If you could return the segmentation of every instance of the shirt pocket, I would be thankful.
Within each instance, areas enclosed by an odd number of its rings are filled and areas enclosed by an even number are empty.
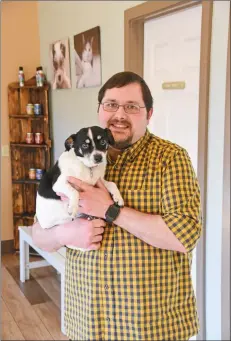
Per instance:
[[[152,189],[126,189],[123,194],[124,202],[125,202],[125,206],[135,209],[142,212],[147,213],[158,214],[160,211],[160,191],[156,191]]]

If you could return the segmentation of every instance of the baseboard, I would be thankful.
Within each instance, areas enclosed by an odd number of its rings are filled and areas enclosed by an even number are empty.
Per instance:
[[[5,240],[1,241],[1,254],[12,253],[16,252],[15,251],[14,246],[14,241],[13,239],[11,240]]]

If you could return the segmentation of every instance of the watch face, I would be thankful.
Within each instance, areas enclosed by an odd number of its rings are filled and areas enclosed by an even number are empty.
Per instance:
[[[112,222],[116,219],[120,212],[120,207],[117,205],[114,204],[110,206],[107,211],[105,215],[106,219],[106,221],[111,222]]]

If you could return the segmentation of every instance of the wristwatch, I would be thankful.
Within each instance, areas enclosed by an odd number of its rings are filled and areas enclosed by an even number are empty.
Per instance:
[[[120,207],[117,203],[113,203],[115,204],[110,205],[105,214],[105,220],[110,223],[112,223],[118,216],[120,212],[121,206]]]

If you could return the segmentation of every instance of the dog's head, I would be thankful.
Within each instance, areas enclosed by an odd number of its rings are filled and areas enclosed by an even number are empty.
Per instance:
[[[73,148],[76,155],[87,167],[94,167],[106,161],[106,155],[109,145],[113,145],[115,141],[111,132],[108,128],[104,129],[97,126],[87,128],[83,128],[78,132],[76,134],[72,134],[67,140],[66,138],[65,144],[66,152]]]
[[[60,41],[56,41],[52,46],[52,47],[53,65],[55,70],[59,70],[58,69],[63,67],[64,63],[64,61],[66,54],[66,48],[64,44]]]

